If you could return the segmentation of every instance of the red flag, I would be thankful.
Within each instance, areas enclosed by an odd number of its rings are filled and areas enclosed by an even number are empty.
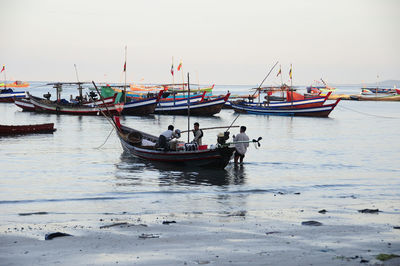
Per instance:
[[[124,67],[123,71],[126,72],[126,62],[124,63]]]
[[[173,77],[174,74],[174,70],[173,63],[171,67],[171,73]]]
[[[2,70],[1,69],[0,73],[4,71],[5,69],[5,65],[3,65]]]
[[[179,72],[182,66],[182,61],[180,61],[180,64],[179,64],[177,69]]]

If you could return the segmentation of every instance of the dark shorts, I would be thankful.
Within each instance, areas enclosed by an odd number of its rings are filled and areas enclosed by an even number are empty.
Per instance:
[[[236,151],[235,151],[234,156],[236,157],[243,158],[246,156],[243,154],[241,154]]]

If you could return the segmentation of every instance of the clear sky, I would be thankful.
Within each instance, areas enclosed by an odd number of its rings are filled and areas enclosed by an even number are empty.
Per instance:
[[[127,46],[127,78],[129,82],[167,83],[172,81],[170,70],[173,55],[175,60],[175,82],[182,81],[182,75],[176,68],[182,58],[184,73],[190,72],[192,81],[210,84],[259,84],[276,60],[282,65],[283,81],[288,81],[289,64],[293,64],[293,84],[308,84],[323,77],[329,83],[352,83],[375,82],[379,74],[379,80],[400,79],[400,0],[394,0],[259,0],[164,0],[111,0],[0,0],[0,65],[6,64],[8,78],[24,80],[76,81],[74,64],[77,65],[80,80],[116,82],[123,82],[124,47]],[[279,65],[266,83],[279,83],[280,79],[276,77]]]

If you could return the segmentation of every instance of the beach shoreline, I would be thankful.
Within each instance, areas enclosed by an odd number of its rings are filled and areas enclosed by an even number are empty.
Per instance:
[[[391,265],[389,261],[384,263],[374,257],[379,254],[400,254],[400,231],[389,224],[349,225],[338,225],[328,220],[319,226],[310,226],[274,219],[262,219],[254,213],[244,211],[227,213],[190,213],[180,214],[176,213],[144,218],[127,215],[109,215],[87,223],[72,222],[64,223],[51,223],[15,225],[7,227],[0,235],[0,260],[2,265],[134,265],[243,265],[247,264],[256,265],[354,265],[362,263],[366,265]],[[73,235],[44,240],[45,234],[61,232]]]

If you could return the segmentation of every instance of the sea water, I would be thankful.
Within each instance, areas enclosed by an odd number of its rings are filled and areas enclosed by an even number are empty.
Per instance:
[[[243,165],[235,166],[232,162],[223,170],[197,169],[156,164],[133,157],[123,152],[119,141],[112,127],[104,117],[42,114],[23,112],[13,104],[0,104],[0,124],[32,124],[53,122],[57,131],[52,134],[44,134],[4,137],[0,137],[0,229],[4,231],[16,224],[30,224],[69,223],[95,226],[101,217],[109,214],[122,216],[151,217],[167,214],[202,213],[209,215],[239,212],[255,217],[260,220],[272,217],[286,222],[297,223],[315,216],[318,210],[325,209],[335,215],[336,222],[342,224],[365,224],[400,225],[400,143],[398,139],[400,130],[400,102],[373,102],[341,101],[328,118],[289,117],[237,114],[227,108],[212,117],[190,117],[190,123],[199,122],[201,127],[229,126],[236,117],[235,125],[245,125],[250,139],[262,137],[261,148],[250,143]],[[144,117],[125,117],[120,120],[125,125],[156,135],[166,130],[169,123],[182,130],[187,130],[187,116],[151,115]],[[215,93],[249,94],[251,86],[226,86],[216,86]],[[41,96],[48,91],[55,94],[52,88],[46,87],[41,83],[32,83],[28,89],[32,95]],[[203,144],[215,144],[220,130],[208,130],[204,132]],[[378,209],[382,212],[377,215],[362,216],[356,212],[363,208]],[[339,87],[337,93],[359,93],[359,88]],[[68,100],[70,94],[77,95],[77,89],[65,88],[62,93]],[[238,128],[231,128],[231,135],[239,133]],[[44,213],[44,215],[25,215],[31,213]],[[187,140],[187,135],[183,134],[181,140]]]

